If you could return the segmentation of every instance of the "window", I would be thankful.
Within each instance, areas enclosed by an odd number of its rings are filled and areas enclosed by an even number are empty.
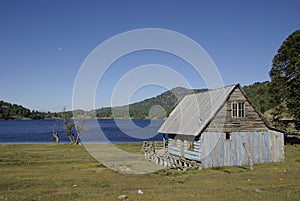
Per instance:
[[[188,140],[188,148],[187,146],[188,150],[194,150],[194,142],[192,140]]]
[[[226,140],[230,140],[231,138],[231,134],[228,132],[225,133],[225,138]]]
[[[245,117],[245,106],[244,102],[236,102],[232,103],[232,117]]]
[[[245,103],[238,103],[238,107],[239,105],[238,110],[238,117],[245,117],[244,104]]]

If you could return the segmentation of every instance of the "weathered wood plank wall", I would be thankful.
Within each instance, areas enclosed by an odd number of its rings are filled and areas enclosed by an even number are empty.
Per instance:
[[[245,142],[253,159],[253,163],[255,164],[271,162],[282,162],[284,159],[283,138],[283,134],[275,131],[260,131],[256,132],[236,132],[232,133],[229,140],[225,139],[225,133],[203,133],[200,138],[201,144],[201,157],[202,167],[205,168],[227,166],[234,166],[249,165],[249,160],[246,151],[242,144]]]
[[[214,132],[216,133],[206,132],[202,133],[198,141],[194,141],[194,150],[188,150],[188,140],[183,138],[184,146],[184,157],[188,159],[198,161],[202,163],[202,167],[205,168],[227,166],[240,166],[249,164],[249,159],[243,144],[245,142],[253,159],[253,163],[255,164],[271,162],[282,162],[284,159],[283,134],[279,132],[270,130],[262,131],[236,132],[230,133],[230,139],[226,139],[226,134],[222,132]],[[177,142],[176,146],[172,146],[172,140],[174,139],[169,138],[168,145],[168,152],[173,155],[181,156],[181,144],[182,140],[180,137],[175,139]]]
[[[282,133],[275,131],[271,130],[269,131],[270,135],[269,141],[269,145],[270,153],[269,151],[270,157],[270,162],[283,162],[284,160],[284,137],[283,133]]]
[[[206,132],[230,132],[251,131],[261,131],[266,130],[268,129],[265,124],[265,123],[250,104],[244,96],[239,88],[236,88],[232,93],[227,101],[218,113],[213,120],[208,126],[205,131]],[[245,106],[245,117],[241,118],[242,117],[232,117],[232,113],[231,115],[232,110],[231,105],[234,102],[243,102]]]

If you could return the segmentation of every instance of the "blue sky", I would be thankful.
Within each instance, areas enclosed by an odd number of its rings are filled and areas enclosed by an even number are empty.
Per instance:
[[[201,1],[155,1],[112,1],[98,1],[34,0],[0,0],[0,99],[13,103],[21,104],[31,109],[48,111],[60,111],[64,105],[71,109],[72,101],[72,93],[76,76],[83,62],[92,50],[109,38],[126,31],[143,28],[160,28],[172,30],[188,36],[204,48],[214,61],[220,73],[225,85],[237,83],[248,85],[258,81],[264,81],[269,80],[268,73],[271,67],[272,59],[284,39],[295,30],[300,28],[300,1]],[[194,72],[184,62],[179,59],[163,53],[148,51],[134,54],[122,58],[111,67],[104,78],[100,83],[95,98],[97,108],[110,105],[112,91],[117,81],[127,72],[139,65],[154,63],[165,65],[173,68],[187,78],[193,88],[202,88],[206,86],[194,76]],[[131,102],[137,101],[157,95],[166,89],[158,86],[154,87],[149,86],[140,89],[131,98]]]

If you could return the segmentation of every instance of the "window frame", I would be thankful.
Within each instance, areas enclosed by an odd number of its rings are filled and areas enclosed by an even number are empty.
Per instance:
[[[245,108],[245,102],[232,102],[231,105],[231,117],[234,118],[244,118],[246,117]]]

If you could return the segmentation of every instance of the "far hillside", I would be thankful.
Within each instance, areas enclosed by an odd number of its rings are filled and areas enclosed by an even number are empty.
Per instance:
[[[113,109],[115,112],[113,116],[117,118],[124,118],[143,119],[147,118],[158,119],[164,118],[158,114],[150,117],[149,114],[149,110],[154,106],[159,106],[163,108],[168,116],[178,103],[187,95],[194,93],[199,93],[209,90],[207,89],[189,89],[181,87],[177,87],[167,91],[155,97],[125,106],[114,107]],[[271,102],[272,97],[269,91],[270,86],[270,82],[266,81],[261,83],[257,82],[251,85],[243,87],[250,100],[258,110],[262,113],[274,107]],[[96,114],[98,118],[112,118],[112,107],[106,107],[96,110]],[[129,106],[129,116],[125,113],[128,111]]]
[[[152,98],[146,99],[142,101],[125,106],[113,107],[114,115],[112,113],[112,108],[110,107],[101,108],[96,110],[96,116],[99,118],[112,118],[112,115],[116,118],[121,118],[144,119],[161,119],[169,115],[178,103],[187,95],[194,93],[199,93],[208,90],[206,89],[188,89],[181,87],[176,87],[161,94],[157,96]],[[149,112],[152,107],[155,106],[164,110],[166,114],[162,114],[160,109],[158,112],[153,111],[149,117]],[[127,113],[129,106],[129,116]]]

